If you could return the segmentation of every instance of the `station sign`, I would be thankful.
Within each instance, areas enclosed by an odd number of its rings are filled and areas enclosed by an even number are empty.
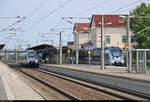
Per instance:
[[[125,44],[125,48],[128,49],[129,47],[129,45],[127,41]]]
[[[69,49],[67,50],[68,54],[70,54],[71,50]]]
[[[88,54],[90,55],[91,54],[91,50],[88,50]]]

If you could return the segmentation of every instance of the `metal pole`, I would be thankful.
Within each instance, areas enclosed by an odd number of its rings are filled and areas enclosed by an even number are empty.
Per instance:
[[[61,65],[62,63],[62,35],[60,31],[60,47],[59,45],[60,53],[60,61],[59,59]]]
[[[52,44],[53,46],[53,40],[51,40]]]
[[[126,36],[128,44],[128,47],[126,55],[126,67],[128,68],[126,68],[129,73],[131,70],[131,62],[130,64],[131,60],[130,62],[131,57],[130,54],[131,54],[130,49],[131,48],[130,41],[130,16],[128,14],[128,17],[126,19],[127,22],[126,27]]]
[[[104,18],[102,14],[101,19],[101,69],[104,70],[104,30],[103,26],[104,22],[103,23]]]
[[[129,51],[129,59],[130,57],[129,61],[130,65],[129,66],[129,74],[132,70],[132,53],[130,49]]]
[[[127,37],[129,49],[130,51],[131,46],[130,41],[131,43],[130,39],[131,41],[130,34],[130,16],[128,16],[127,19],[127,27],[128,25],[127,30],[127,35],[128,39]]]
[[[76,64],[78,64],[79,51],[79,33],[77,31],[76,36]]]
[[[20,50],[19,45],[19,39],[17,39],[18,41],[18,47],[16,55],[16,63],[20,62],[19,61],[19,48]]]
[[[139,56],[138,49],[136,52],[136,72],[138,75],[139,71],[139,65],[138,60]]]
[[[17,49],[16,51],[16,62],[17,64],[18,56],[17,58],[18,54]]]
[[[90,32],[88,35],[89,42],[88,43],[88,50],[90,50],[91,52],[90,45],[91,47],[90,43],[91,45],[90,40]],[[89,57],[89,65],[90,63],[90,53],[88,57]]]
[[[146,74],[147,70],[147,57],[146,54],[147,56],[147,51],[144,51],[144,71]]]
[[[128,65],[129,69],[129,74],[131,71],[131,65],[132,61],[131,63],[132,57],[131,59],[132,55],[131,57],[131,50],[130,52],[131,46],[130,41],[131,43],[130,39],[131,41],[130,36],[130,16],[128,16],[127,19],[127,39],[129,48],[128,49],[129,53],[128,51],[129,55],[128,53],[129,66]]]
[[[129,66],[128,62],[129,64],[128,59],[128,50],[126,48],[126,71],[130,70],[129,69],[129,67],[127,66]]]

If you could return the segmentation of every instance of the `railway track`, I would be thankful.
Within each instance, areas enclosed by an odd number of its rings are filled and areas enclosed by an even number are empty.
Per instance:
[[[144,100],[145,98],[145,97],[133,95],[132,94],[127,92],[123,92],[116,90],[94,84],[82,81],[81,80],[72,78],[58,74],[50,72],[45,71],[40,69],[36,69],[22,68],[18,68],[14,70],[16,70],[38,81],[47,86],[52,88],[56,91],[64,95],[67,99],[76,100],[120,100],[124,99],[137,100]]]

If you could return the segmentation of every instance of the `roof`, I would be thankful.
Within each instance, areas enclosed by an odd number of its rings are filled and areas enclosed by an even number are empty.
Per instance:
[[[2,50],[4,48],[5,44],[0,44],[0,50]]]
[[[66,45],[74,45],[74,41],[70,41],[66,43],[68,44]]]
[[[90,32],[90,23],[75,23],[74,27],[74,31],[81,32]]]
[[[103,26],[112,27],[125,27],[124,20],[125,22],[125,18],[121,18],[120,15],[104,15],[104,23],[107,23],[112,22],[112,24],[105,25]],[[96,27],[100,27],[101,23],[100,25],[101,21],[101,15],[94,15],[92,16],[91,25],[93,20],[94,21],[96,26]],[[124,16],[129,16],[127,15],[121,15]],[[119,24],[119,22],[120,22],[120,23]]]
[[[29,50],[38,50],[47,49],[54,50],[52,49],[56,50],[56,48],[52,45],[44,44],[43,44],[29,48],[26,49]]]

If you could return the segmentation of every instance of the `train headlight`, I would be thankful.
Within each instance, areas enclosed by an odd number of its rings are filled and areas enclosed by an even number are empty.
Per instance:
[[[121,60],[121,57],[118,57],[118,60]]]
[[[117,58],[115,57],[112,58],[115,60],[117,60]]]
[[[38,61],[39,60],[35,60],[36,64]]]

